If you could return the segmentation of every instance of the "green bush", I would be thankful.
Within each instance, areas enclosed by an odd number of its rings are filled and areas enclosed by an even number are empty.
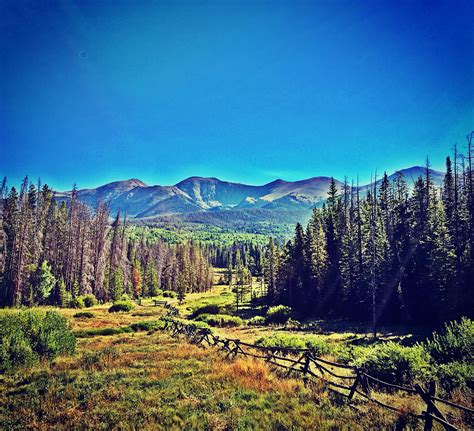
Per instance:
[[[87,308],[93,307],[93,306],[97,305],[97,301],[96,297],[92,294],[87,294],[83,296],[84,306]]]
[[[131,311],[134,307],[134,306],[131,302],[125,301],[116,301],[108,310],[110,313],[115,312],[127,312]]]
[[[136,332],[141,331],[154,331],[165,328],[164,327],[164,321],[160,320],[155,320],[157,321],[143,321],[131,324],[130,327],[132,330]]]
[[[304,339],[306,344],[306,348],[310,349],[315,356],[321,356],[329,354],[333,352],[332,345],[327,342],[323,339],[321,337],[308,335],[304,337]]]
[[[323,339],[317,336],[311,335],[299,336],[284,334],[274,334],[269,336],[264,336],[257,340],[256,344],[265,347],[274,347],[277,349],[275,350],[288,348],[295,349],[310,349],[316,357],[328,354],[332,352],[332,346]]]
[[[193,311],[192,316],[192,318],[196,318],[198,316],[202,314],[220,314],[222,312],[220,305],[210,304],[209,305],[205,305],[197,308]]]
[[[474,349],[474,321],[464,317],[460,322],[454,321],[445,324],[444,330],[441,334],[433,333],[432,338],[427,340],[424,344],[425,349],[429,352],[434,361],[440,364],[446,364],[452,362],[472,362]]]
[[[250,326],[263,326],[266,324],[266,320],[264,316],[255,316],[248,320],[247,324]]]
[[[59,355],[73,353],[75,349],[75,338],[68,327],[66,318],[55,311],[28,310],[17,313],[9,314],[0,317],[0,372],[8,371],[23,366],[28,366],[40,359],[53,359]]]
[[[436,376],[443,389],[449,392],[456,388],[466,391],[468,390],[474,390],[474,363],[456,362],[452,362],[447,364],[442,364],[437,367]]]
[[[256,344],[265,347],[285,348],[300,349],[306,349],[306,344],[303,337],[299,337],[291,335],[283,334],[273,334],[273,335],[261,337],[256,342]]]
[[[224,327],[232,327],[241,326],[243,322],[241,318],[236,316],[232,316],[223,314],[200,314],[196,319],[196,321],[200,321],[205,322],[211,326]]]
[[[379,344],[366,347],[358,347],[354,348],[354,359],[353,364],[369,374],[375,377],[390,383],[401,384],[411,383],[417,380],[426,380],[430,374],[430,356],[420,344],[412,347],[408,347],[392,342],[387,343]]]
[[[354,346],[350,345],[347,345],[339,342],[334,344],[332,353],[333,353],[336,358],[337,362],[343,363],[344,364],[348,364],[353,362],[354,358],[354,351],[353,353]]]
[[[5,372],[16,368],[29,366],[38,360],[38,356],[36,352],[34,352],[31,346],[30,341],[27,336],[20,327],[14,327],[5,324],[3,318],[0,322],[2,326],[0,330],[2,332],[0,340],[0,372]],[[1,329],[8,329],[10,334],[6,335]]]
[[[90,312],[78,312],[73,315],[74,318],[83,319],[93,318],[94,316],[94,314]]]
[[[168,290],[164,290],[162,294],[163,297],[175,298],[177,297],[177,293],[173,291]]]
[[[278,305],[269,308],[265,316],[267,324],[283,324],[287,323],[291,316],[291,308],[287,306],[282,305]]]
[[[174,319],[177,321],[187,325],[190,325],[197,329],[210,329],[210,328],[209,324],[203,321],[192,321],[185,319]]]
[[[71,308],[75,308],[80,309],[84,308],[85,304],[84,303],[84,298],[81,296],[77,296],[77,297],[72,299],[69,304],[70,309]]]

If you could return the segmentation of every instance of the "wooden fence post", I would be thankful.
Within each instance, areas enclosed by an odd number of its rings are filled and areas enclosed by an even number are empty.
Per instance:
[[[358,368],[357,367],[357,372],[355,380],[352,386],[351,387],[350,392],[348,396],[349,401],[351,401],[354,395],[361,378],[361,376]]]
[[[456,427],[450,424],[446,419],[442,413],[435,404],[433,398],[436,393],[436,383],[433,381],[431,381],[427,393],[418,383],[415,387],[416,390],[426,404],[427,406],[426,411],[422,413],[424,413],[425,420],[424,431],[431,431],[433,427],[433,416],[438,422],[442,423],[445,429],[452,430],[456,430]]]
[[[306,352],[305,355],[305,360],[303,368],[303,374],[305,377],[310,368],[310,364],[311,354],[310,352]]]

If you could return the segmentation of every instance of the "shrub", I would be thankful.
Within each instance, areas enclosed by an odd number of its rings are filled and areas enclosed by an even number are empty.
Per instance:
[[[205,322],[211,326],[224,327],[232,327],[241,326],[243,322],[241,318],[236,316],[232,316],[223,314],[200,314],[195,320]]]
[[[429,377],[430,367],[430,358],[428,354],[422,346],[418,345],[411,347],[406,347],[393,342],[385,343],[364,347],[355,347],[354,352],[355,359],[352,364],[359,367],[370,375],[390,383],[403,384],[410,383],[416,380],[424,380]]]
[[[81,296],[77,296],[77,297],[72,299],[69,304],[69,307],[72,308],[76,308],[80,309],[84,308],[84,298]]]
[[[193,327],[197,329],[210,329],[210,328],[209,324],[203,321],[192,321],[185,319],[175,319],[175,320],[187,325],[191,325]]]
[[[281,348],[304,349],[306,348],[306,344],[302,337],[284,334],[272,334],[274,335],[266,336],[262,337],[256,341],[256,344],[265,347],[275,347],[276,349]]]
[[[262,326],[266,324],[266,320],[264,316],[255,316],[248,320],[247,324],[251,326]]]
[[[108,310],[110,313],[115,312],[127,312],[131,311],[134,307],[132,303],[127,301],[116,301]]]
[[[163,297],[175,298],[177,297],[177,293],[173,291],[168,290],[164,290],[162,294]]]
[[[94,314],[90,312],[78,312],[73,315],[74,318],[82,319],[86,319],[93,318],[94,316]]]
[[[202,314],[220,314],[221,312],[221,307],[218,305],[212,304],[208,304],[210,305],[205,305],[197,308],[194,310],[192,314],[192,318],[194,318]]]
[[[441,364],[437,369],[437,378],[443,389],[449,392],[456,388],[466,391],[467,390],[474,390],[474,363],[456,362],[452,362],[447,364]]]
[[[257,340],[256,344],[265,347],[274,347],[277,349],[275,350],[288,348],[295,349],[311,349],[314,355],[319,356],[331,353],[333,349],[331,347],[326,341],[319,337],[310,335],[303,336],[299,336],[283,334],[273,334],[273,335],[262,337]]]
[[[159,329],[163,329],[164,327],[164,321],[160,320],[155,320],[157,321],[143,321],[131,324],[130,327],[133,331],[137,332],[140,331],[155,331]]]
[[[424,344],[425,348],[436,362],[442,364],[446,364],[450,362],[472,362],[472,355],[474,351],[474,321],[464,317],[460,322],[453,321],[445,324],[444,332],[440,334],[433,333],[431,341],[428,339]]]
[[[75,352],[75,338],[68,327],[66,318],[55,311],[49,311],[29,310],[0,317],[0,371],[4,372],[22,366],[28,366],[40,359],[53,359],[59,355]]]
[[[96,297],[92,294],[87,294],[83,296],[84,306],[87,308],[93,307],[93,306],[97,305],[97,301]]]
[[[265,316],[267,324],[284,324],[290,319],[291,315],[291,308],[287,306],[282,305],[278,305],[269,308]]]
[[[353,362],[354,358],[353,350],[354,346],[348,345],[339,342],[334,344],[333,348],[333,352],[332,352],[336,358],[337,361],[344,364],[348,364]]]
[[[28,338],[20,328],[16,328],[9,327],[10,332],[7,337],[2,333],[0,344],[0,372],[8,371],[19,367],[32,365],[38,359],[38,355],[33,351]],[[2,318],[1,325],[6,329],[5,321]]]
[[[304,336],[304,340],[306,344],[306,348],[311,350],[315,356],[321,356],[329,354],[333,352],[332,346],[320,337],[314,336]]]

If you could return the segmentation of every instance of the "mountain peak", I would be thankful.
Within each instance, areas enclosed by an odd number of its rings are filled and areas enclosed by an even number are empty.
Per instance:
[[[397,171],[389,177],[394,177],[398,175],[401,175],[414,181],[420,176],[424,177],[426,172],[426,167],[422,166],[413,166],[408,168],[402,169]],[[437,183],[442,184],[443,179],[445,174],[442,172],[429,168],[429,171],[432,177]]]
[[[80,200],[94,207],[100,202],[108,202],[113,211],[127,212],[131,217],[150,217],[165,214],[181,214],[195,212],[238,210],[268,210],[277,211],[308,210],[323,203],[327,197],[327,193],[332,179],[326,176],[319,176],[296,181],[286,181],[280,178],[263,185],[250,185],[225,181],[212,177],[191,176],[179,182],[174,186],[149,186],[139,179],[135,178],[108,183],[97,188],[78,190],[78,196]],[[408,168],[399,170],[388,178],[393,179],[398,175],[403,175],[410,186],[420,175],[424,176],[426,168],[421,166],[413,166]],[[438,186],[442,185],[444,173],[430,169],[432,181]],[[71,192],[55,193],[57,200],[69,200]],[[360,186],[360,190],[367,190],[371,185]],[[335,180],[338,188],[342,187],[342,181]]]
[[[190,182],[205,182],[210,181],[214,182],[214,181],[218,182],[222,181],[217,178],[213,177],[205,177],[195,176],[191,176],[177,183],[175,186],[179,186],[178,185]]]
[[[126,182],[132,185],[135,185],[139,187],[147,187],[148,185],[139,179],[137,178],[132,178],[125,181]]]
[[[148,185],[142,181],[136,178],[131,178],[131,179],[115,181],[108,183],[107,183],[102,186],[98,187],[99,188],[105,188],[105,187],[109,188],[113,187],[124,188],[143,187],[147,187]]]

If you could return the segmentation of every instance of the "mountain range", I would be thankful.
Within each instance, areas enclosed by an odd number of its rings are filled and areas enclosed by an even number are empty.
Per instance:
[[[241,217],[262,219],[275,217],[276,213],[294,212],[296,215],[322,205],[326,198],[331,180],[329,177],[320,176],[292,182],[279,179],[259,186],[228,182],[214,178],[190,177],[172,186],[148,185],[136,178],[109,183],[93,189],[78,189],[78,199],[95,208],[99,202],[108,202],[112,215],[117,212],[126,213],[128,217],[143,220],[174,216],[182,217],[187,220],[228,218],[232,213]],[[398,171],[389,176],[391,180],[402,174],[410,186],[421,175],[425,174],[425,167],[416,166]],[[441,186],[444,177],[443,173],[431,169],[431,175],[435,184]],[[59,201],[70,200],[71,191],[55,193],[55,198]],[[361,185],[360,190],[367,190],[370,185]],[[335,180],[339,189],[344,184],[340,181]],[[226,214],[214,214],[225,210]],[[204,213],[210,213],[204,217]]]

